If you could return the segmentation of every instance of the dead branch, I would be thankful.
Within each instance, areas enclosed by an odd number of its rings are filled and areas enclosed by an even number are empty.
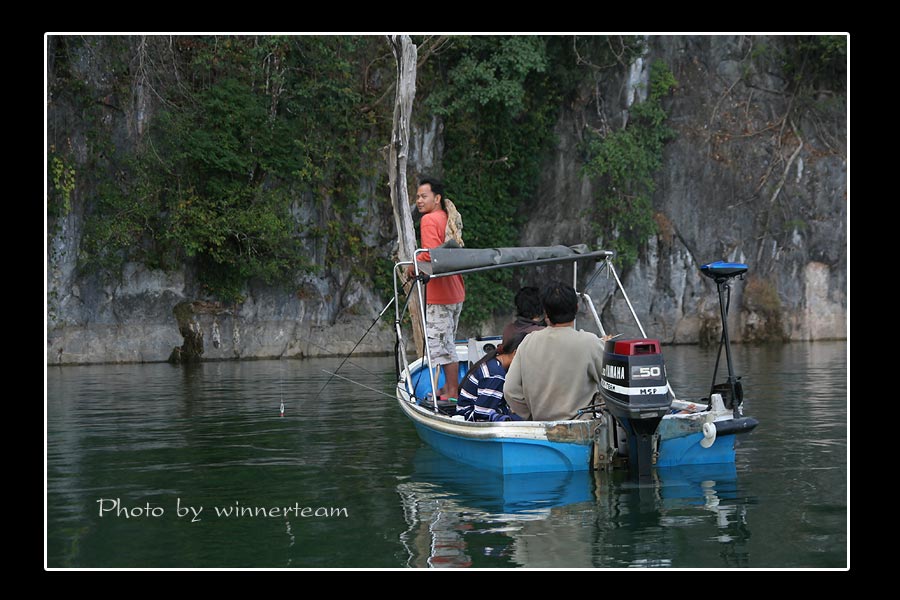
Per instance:
[[[621,63],[621,57],[624,53],[624,43],[623,46],[623,50],[621,54],[617,54],[613,48],[607,35],[607,41],[613,54],[617,60],[606,65],[597,65],[582,57],[577,48],[577,42],[578,36],[573,36],[573,51],[576,57],[576,65],[585,65],[598,70],[604,70],[614,66],[618,63]]]
[[[617,62],[624,67],[630,66],[623,60],[625,53],[625,44],[622,38],[622,36],[618,36],[619,41],[621,46],[621,50],[618,54],[613,47],[610,36],[607,36],[607,43],[611,51],[616,58]]]
[[[731,136],[733,140],[736,139],[752,137],[759,135],[765,132],[781,126],[783,118],[770,125],[756,131],[750,132],[750,133]]]
[[[716,114],[721,103],[731,92],[736,85],[744,78],[739,76],[720,97],[717,102],[713,110],[710,118],[708,123],[708,127],[711,127]]]
[[[416,67],[420,68],[432,54],[437,54],[447,46],[451,41],[450,37],[445,35],[440,35],[438,36],[429,36],[422,42]]]
[[[364,71],[363,86],[364,92],[368,92],[369,73],[372,66],[392,56],[392,53],[386,53],[377,57],[366,65]]]
[[[803,147],[804,143],[792,119],[789,119],[791,126],[799,142],[798,146],[789,159],[781,178],[770,201],[770,206],[773,206],[787,178],[791,166]]]
[[[791,166],[803,147],[804,143],[797,128],[792,119],[786,119],[790,124],[799,142],[798,146],[788,160],[780,180],[769,202],[769,207],[766,211],[766,219],[762,230],[761,239],[763,239],[769,235],[769,227],[772,210],[777,199],[787,179]],[[760,244],[757,255],[757,263],[760,263],[764,244]]]

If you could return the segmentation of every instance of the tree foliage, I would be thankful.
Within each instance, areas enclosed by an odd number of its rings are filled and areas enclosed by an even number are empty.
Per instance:
[[[657,61],[651,65],[648,95],[645,101],[634,104],[626,127],[611,132],[605,136],[594,136],[589,143],[590,158],[585,167],[585,173],[601,179],[601,190],[597,197],[597,229],[605,245],[617,251],[619,259],[627,266],[637,259],[639,246],[655,231],[651,198],[655,186],[653,177],[662,164],[664,144],[675,135],[665,123],[667,116],[661,101],[677,83],[672,73],[664,63]]]
[[[236,301],[248,280],[290,283],[296,275],[322,266],[312,262],[303,242],[321,247],[326,267],[339,262],[365,272],[360,206],[368,205],[359,198],[360,180],[374,175],[378,160],[372,140],[378,127],[378,112],[360,110],[367,100],[360,68],[376,52],[376,38],[291,36],[189,37],[174,38],[170,44],[178,80],[160,83],[159,73],[152,74],[164,94],[147,142],[133,155],[115,155],[98,176],[96,199],[90,211],[82,247],[82,266],[112,269],[124,259],[139,259],[169,267],[185,260],[195,263],[199,278],[212,296]],[[297,219],[296,208],[313,205],[312,218]]]
[[[532,197],[538,181],[540,162],[546,155],[558,109],[558,94],[550,82],[546,39],[538,36],[477,36],[454,38],[452,48],[427,65],[423,78],[431,87],[427,103],[429,109],[444,116],[444,177],[447,191],[464,217],[466,246],[471,247],[517,246],[523,220],[520,216],[523,203]],[[466,276],[467,297],[462,318],[472,323],[482,322],[495,313],[508,314],[513,306],[512,276],[508,270]]]
[[[783,69],[795,91],[827,90],[841,94],[846,93],[847,57],[847,37],[842,35],[798,35],[787,37],[781,57]]]
[[[373,221],[389,210],[381,149],[390,137],[392,66],[384,39],[374,36],[62,36],[52,40],[51,92],[81,123],[74,127],[55,112],[50,125],[55,151],[50,154],[48,217],[67,214],[76,191],[86,202],[80,266],[115,273],[124,260],[137,260],[162,269],[191,264],[211,297],[237,301],[250,280],[293,283],[300,274],[323,269],[369,280],[386,258],[373,240]],[[441,176],[464,218],[468,247],[518,245],[524,210],[534,201],[542,163],[554,143],[553,129],[563,104],[574,100],[595,55],[602,57],[602,67],[624,68],[642,47],[640,38],[621,36],[454,36],[419,64],[417,112],[442,116],[444,151]],[[668,132],[660,100],[671,82],[655,69],[650,101],[633,107],[629,127],[592,141],[587,173],[607,183],[609,191],[598,200],[604,237],[632,245],[646,233],[652,179]],[[467,277],[469,293],[463,319],[476,324],[496,313],[509,314],[516,283],[508,271]],[[152,98],[154,111],[138,144],[125,143],[109,124],[109,115],[135,109],[138,90]],[[64,132],[80,128],[86,132],[86,159],[76,159]],[[92,60],[102,61],[110,82],[101,85],[82,67]]]

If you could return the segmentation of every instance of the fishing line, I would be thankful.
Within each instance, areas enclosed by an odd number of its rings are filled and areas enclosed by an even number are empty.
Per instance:
[[[388,397],[393,399],[393,396],[377,389],[371,387],[338,374],[330,372],[322,368],[322,372],[327,373],[334,377],[344,380],[374,392]]]
[[[329,379],[318,392],[313,401],[316,401],[324,390],[331,382],[337,371],[339,371],[355,350],[372,329],[378,322],[387,310],[396,299],[392,297],[390,301],[386,304],[372,323],[343,360]]]
[[[359,369],[369,374],[375,376],[379,375],[370,371],[364,367],[352,362],[348,362],[347,364],[354,367]],[[325,351],[329,353],[329,349],[321,345],[316,343],[309,340],[304,340],[305,342]]]
[[[284,418],[285,408],[283,394],[283,368],[284,366],[282,362],[279,371],[279,381],[280,403],[280,416]]]

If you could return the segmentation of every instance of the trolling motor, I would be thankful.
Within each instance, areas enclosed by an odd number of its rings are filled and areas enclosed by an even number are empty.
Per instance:
[[[743,391],[740,377],[736,377],[734,373],[727,322],[727,316],[730,304],[731,280],[737,277],[741,279],[748,269],[747,265],[740,263],[731,263],[719,261],[700,266],[700,272],[716,281],[722,322],[722,332],[710,393],[710,397],[715,393],[720,393],[723,398],[725,407],[733,410],[734,419],[740,419],[743,415]],[[722,386],[715,383],[723,344],[725,348],[728,376],[727,382]],[[728,293],[726,301],[725,295],[726,289]]]
[[[670,410],[671,402],[665,368],[658,339],[644,339],[610,340],[605,343],[603,370],[601,376],[601,394],[609,411],[623,427],[627,434],[630,470],[641,478],[649,478],[654,462],[653,437],[662,418]]]

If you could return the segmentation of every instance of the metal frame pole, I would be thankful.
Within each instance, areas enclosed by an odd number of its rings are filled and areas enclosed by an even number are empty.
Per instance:
[[[742,413],[742,407],[738,400],[736,392],[736,382],[733,367],[727,321],[727,312],[725,306],[724,291],[727,287],[730,291],[730,285],[728,281],[721,282],[717,281],[718,292],[723,329],[723,335],[726,352],[726,359],[728,371],[728,383],[730,388],[731,394],[733,413],[735,418],[739,418]]]
[[[619,289],[623,295],[634,319],[643,337],[647,338],[645,331],[637,316],[634,308],[622,284],[612,263],[610,262],[608,266],[613,275],[616,280]]]
[[[408,260],[395,264],[393,272],[393,280],[395,304],[395,329],[398,341],[398,351],[401,356],[404,370],[406,374],[407,384],[411,383],[411,373],[405,350],[405,344],[403,340],[401,321],[402,316],[399,302],[398,275],[398,269],[404,265],[411,264]],[[414,390],[407,387],[409,394],[414,395]]]
[[[438,394],[437,377],[434,371],[429,349],[428,344],[428,330],[426,320],[425,308],[423,290],[423,284],[419,278],[420,274],[418,266],[417,256],[421,253],[430,251],[427,249],[416,249],[414,255],[413,264],[416,277],[416,283],[421,317],[422,321],[426,363],[429,370],[429,374],[432,387],[432,395],[434,412],[438,414]]]

